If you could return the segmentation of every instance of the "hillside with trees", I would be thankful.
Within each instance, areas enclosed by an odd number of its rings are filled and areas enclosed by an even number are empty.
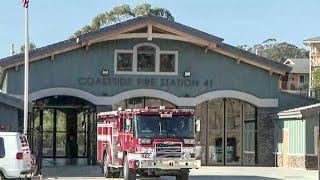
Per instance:
[[[153,7],[149,4],[144,3],[146,4],[137,5],[136,7],[132,8],[128,5],[126,4],[114,7],[114,8],[107,12],[101,13],[96,16],[92,19],[91,25],[86,25],[84,26],[73,34],[70,38],[74,38],[81,35],[82,34],[96,30],[106,26],[124,21],[133,18],[145,15],[150,14],[157,16],[163,17],[170,20],[174,21],[174,18],[170,11],[166,9],[159,7]]]
[[[271,38],[264,41],[262,43],[251,46],[245,45],[238,45],[237,47],[239,48],[250,52],[270,59],[278,62],[283,63],[286,59],[291,58],[308,58],[309,53],[310,52],[303,48],[300,48],[294,45],[287,42],[279,42],[278,43],[276,39]]]

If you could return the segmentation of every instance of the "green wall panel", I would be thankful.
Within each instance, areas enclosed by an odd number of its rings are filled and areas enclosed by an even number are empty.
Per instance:
[[[306,153],[308,154],[312,154],[316,153],[314,151],[314,127],[318,126],[319,124],[319,122],[318,117],[311,117],[306,119]]]
[[[305,142],[306,144],[305,137],[305,133],[306,121],[304,120],[290,119],[286,119],[284,120],[278,120],[277,124],[278,126],[276,127],[278,127],[276,131],[277,135],[275,137],[276,144],[278,149],[278,152],[283,152],[282,145],[283,147],[283,143],[282,130],[283,128],[287,128],[289,132],[289,148],[288,153],[293,154],[305,154]]]

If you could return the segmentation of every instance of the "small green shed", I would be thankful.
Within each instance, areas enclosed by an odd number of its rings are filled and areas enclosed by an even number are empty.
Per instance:
[[[278,114],[278,118],[275,123],[275,136],[276,160],[277,165],[281,167],[292,167],[297,168],[316,169],[318,168],[319,130],[319,119],[320,103],[317,104],[296,108],[279,112]]]

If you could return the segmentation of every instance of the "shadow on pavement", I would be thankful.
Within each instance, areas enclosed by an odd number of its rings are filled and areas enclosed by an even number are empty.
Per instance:
[[[43,177],[47,178],[68,177],[102,177],[101,170],[99,166],[52,166],[48,167],[44,167],[42,171],[42,173]]]
[[[193,180],[279,180],[275,178],[264,177],[260,176],[238,176],[222,175],[214,175],[212,176],[190,176],[190,179]]]

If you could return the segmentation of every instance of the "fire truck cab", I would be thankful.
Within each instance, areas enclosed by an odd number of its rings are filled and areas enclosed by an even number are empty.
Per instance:
[[[195,138],[195,132],[200,130],[199,121],[194,119],[194,110],[184,109],[166,109],[164,106],[159,108],[151,108],[128,110],[122,110],[107,112],[102,112],[97,115],[98,122],[97,127],[97,157],[98,161],[101,165],[103,174],[107,177],[119,177],[122,172],[125,180],[135,180],[137,175],[144,177],[175,176],[179,180],[184,180],[189,178],[189,169],[200,168],[200,160],[196,157]]]

